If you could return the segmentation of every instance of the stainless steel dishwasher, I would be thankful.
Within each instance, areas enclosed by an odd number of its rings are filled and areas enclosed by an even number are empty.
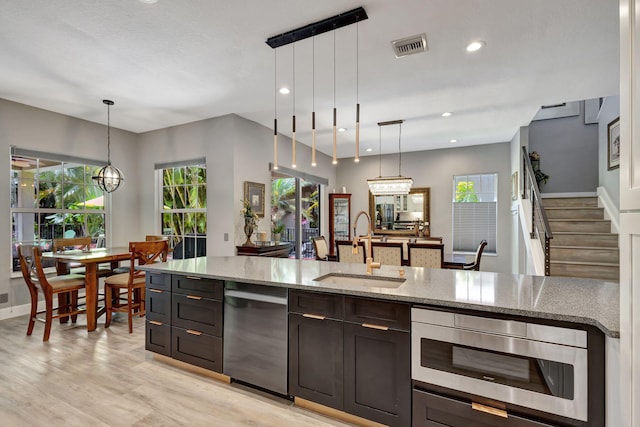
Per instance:
[[[285,395],[287,394],[287,337],[288,333],[287,322],[287,289],[283,288],[233,282],[226,282],[224,296],[224,333],[223,356],[223,373],[235,379]]]

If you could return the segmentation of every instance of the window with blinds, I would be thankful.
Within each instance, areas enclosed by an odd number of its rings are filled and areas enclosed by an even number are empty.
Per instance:
[[[453,227],[453,252],[475,252],[481,240],[486,239],[488,243],[484,253],[496,253],[497,205],[497,173],[489,174],[465,175],[454,176],[453,183]]]

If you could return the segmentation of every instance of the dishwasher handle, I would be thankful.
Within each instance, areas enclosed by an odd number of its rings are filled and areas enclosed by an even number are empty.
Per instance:
[[[230,297],[247,300],[263,302],[280,305],[287,306],[287,298],[264,294],[237,290],[225,290],[224,297]]]

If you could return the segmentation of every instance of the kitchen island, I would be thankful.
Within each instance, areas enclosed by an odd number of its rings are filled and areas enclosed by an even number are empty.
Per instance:
[[[149,278],[161,276],[159,289],[178,278],[192,281],[203,280],[193,298],[207,297],[205,281],[210,280],[216,289],[210,299],[213,304],[222,300],[222,289],[229,283],[241,283],[289,289],[289,394],[297,398],[313,388],[303,384],[310,379],[325,381],[327,370],[320,369],[321,378],[313,378],[314,372],[305,371],[311,357],[316,364],[328,358],[341,363],[336,379],[322,395],[331,397],[324,403],[322,398],[308,400],[391,425],[410,425],[407,416],[394,414],[396,407],[371,409],[348,403],[350,394],[362,398],[362,381],[373,381],[378,389],[393,381],[375,383],[371,378],[348,378],[352,371],[358,371],[358,363],[374,364],[366,369],[387,372],[377,359],[368,358],[356,351],[374,342],[386,344],[380,349],[370,347],[366,354],[386,354],[395,359],[388,367],[403,366],[404,371],[393,372],[398,378],[408,376],[412,357],[409,352],[409,311],[422,307],[438,310],[452,316],[485,316],[497,320],[504,320],[518,326],[539,324],[552,328],[562,326],[585,331],[584,346],[589,342],[589,376],[595,368],[601,377],[589,381],[589,417],[576,415],[574,419],[550,416],[548,421],[560,425],[591,426],[604,419],[604,392],[591,396],[598,381],[604,381],[604,337],[619,338],[619,303],[618,284],[593,280],[502,274],[498,273],[386,266],[374,270],[373,277],[389,279],[380,281],[368,279],[365,264],[350,264],[305,260],[238,256],[234,257],[203,257],[140,267],[149,271],[147,289],[154,290]],[[151,328],[165,328],[163,333],[147,329],[147,348],[163,353],[149,344],[150,335],[173,337],[191,329],[154,320],[154,308],[161,304],[147,306],[147,318]],[[430,398],[451,397],[476,401],[470,393],[459,393],[438,385],[428,389]],[[209,337],[216,345],[212,358],[220,358],[224,341],[228,338],[221,333],[222,313],[216,315],[217,332]],[[416,419],[417,393],[423,393],[422,384],[413,377],[413,425],[424,425]],[[539,409],[531,410],[507,402],[504,407],[532,417],[540,417]],[[410,384],[389,397],[392,402],[411,400]],[[320,341],[315,351],[325,352],[326,358],[309,355],[305,346],[315,345],[312,338],[321,336],[327,341]],[[176,340],[172,338],[164,353],[176,357]],[[202,356],[196,352],[187,351],[187,361],[197,364]],[[376,326],[360,320],[358,316],[383,319]],[[206,367],[224,373],[224,368],[218,361]],[[175,321],[177,307],[174,302],[170,311]],[[460,419],[443,425],[465,425]],[[325,320],[322,328],[308,322]],[[365,330],[378,336],[364,336],[358,331]],[[307,313],[306,307],[316,307],[319,312]],[[180,292],[173,285],[173,302]],[[147,292],[147,298],[159,296],[157,292]],[[334,363],[325,368],[336,374]],[[365,328],[354,329],[360,322]],[[513,424],[518,425],[550,425],[546,424]],[[222,311],[222,303],[214,311]]]

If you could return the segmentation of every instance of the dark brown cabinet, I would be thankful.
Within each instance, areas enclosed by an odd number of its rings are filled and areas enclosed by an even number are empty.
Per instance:
[[[164,355],[198,366],[218,372],[222,372],[222,365],[223,281],[179,275],[147,273],[146,286],[146,349]]]
[[[364,298],[345,297],[337,295],[289,290],[289,391],[292,395],[391,426],[409,426],[411,422],[410,337],[410,305]]]
[[[337,240],[350,240],[351,237],[350,232],[350,204],[351,194],[341,193],[330,193],[329,198],[329,256],[337,256],[335,242]]]

